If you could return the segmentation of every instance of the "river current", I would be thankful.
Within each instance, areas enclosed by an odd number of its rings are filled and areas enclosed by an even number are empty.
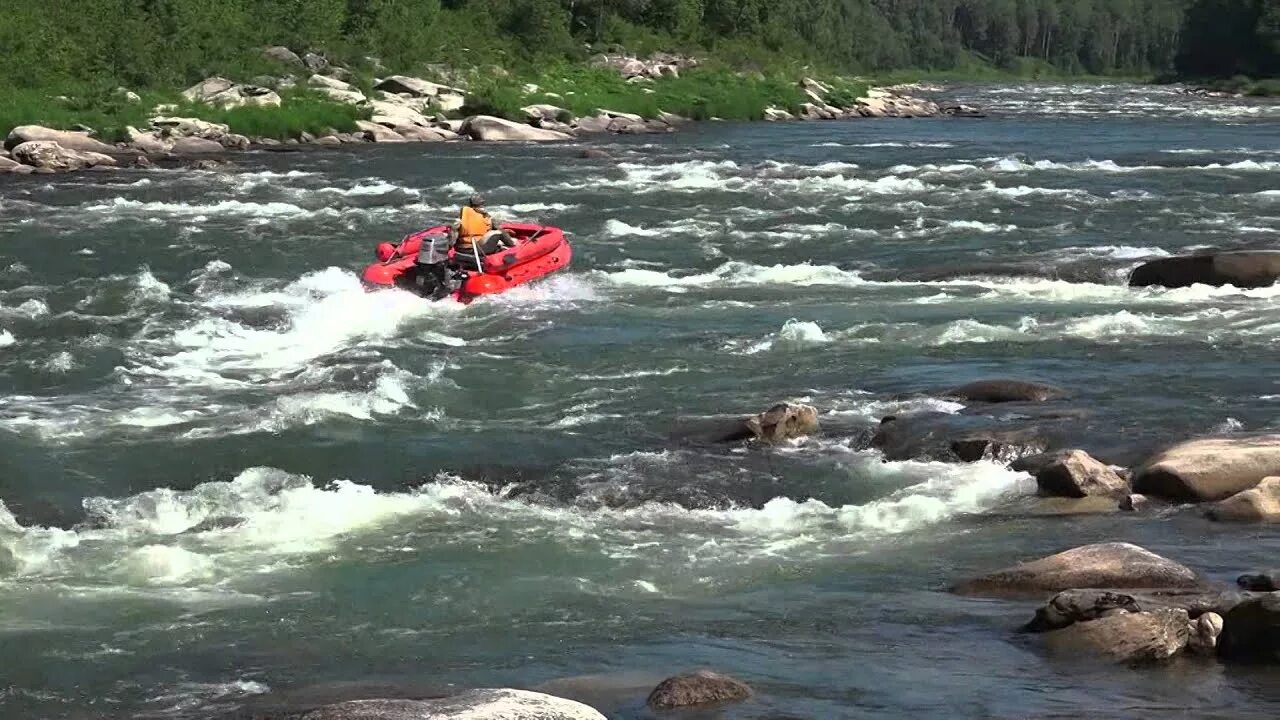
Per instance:
[[[0,674],[0,716],[7,718],[213,718],[378,685],[388,693],[470,686],[572,687],[612,718],[645,719],[644,692],[672,671],[709,665],[753,684],[755,699],[696,717],[739,719],[906,717],[1275,717],[1280,705],[1274,673],[1193,663],[1133,671],[1053,656],[1016,630],[1035,605],[951,597],[944,588],[960,577],[1091,541],[1130,540],[1229,583],[1239,573],[1273,566],[1280,537],[1266,529],[1212,525],[1191,511],[1050,518],[1000,510],[1034,492],[1033,480],[993,463],[886,462],[865,440],[883,415],[963,408],[935,393],[973,378],[1014,377],[1057,383],[1121,433],[1147,438],[1280,428],[1280,288],[1127,289],[1126,274],[1143,260],[1208,248],[1275,248],[1280,235],[1280,106],[1259,101],[1201,100],[1158,87],[950,87],[948,95],[990,110],[991,118],[779,124],[704,124],[670,135],[602,141],[613,160],[581,160],[574,146],[410,145],[242,155],[233,171],[135,171],[0,180]],[[540,283],[464,307],[393,292],[364,293],[357,279],[377,243],[449,219],[471,191],[484,192],[495,215],[562,226],[576,249],[572,268]],[[782,399],[814,403],[832,432],[775,450],[710,448],[680,441],[681,427],[755,413]]]

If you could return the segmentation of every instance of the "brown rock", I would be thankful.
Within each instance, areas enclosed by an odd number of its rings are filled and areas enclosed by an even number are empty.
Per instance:
[[[14,168],[23,167],[22,164],[7,157],[0,157],[0,173],[12,171]]]
[[[361,120],[357,120],[356,124],[360,131],[364,134],[366,138],[374,142],[382,143],[391,142],[404,142],[405,138],[398,133],[385,126],[375,123]]]
[[[1206,513],[1210,519],[1220,521],[1249,522],[1264,522],[1269,523],[1280,522],[1280,477],[1269,477],[1264,479],[1255,487],[1236,494],[1211,506]]]
[[[1273,592],[1241,602],[1224,615],[1222,631],[1218,638],[1217,648],[1219,657],[1234,660],[1261,661],[1273,663],[1280,662],[1280,592]]]
[[[1202,585],[1200,578],[1189,568],[1130,543],[1104,543],[1079,547],[1040,559],[1024,563],[960,583],[951,589],[956,593],[970,595],[1003,595],[1086,588],[1196,588]]]
[[[61,172],[86,169],[98,166],[113,166],[117,164],[113,157],[101,153],[80,151],[64,148],[54,141],[31,141],[20,144],[12,149],[13,158],[22,163],[33,167],[38,172]]]
[[[56,130],[36,125],[26,125],[13,128],[6,139],[5,146],[11,150],[22,143],[35,141],[55,143],[67,150],[108,154],[116,152],[116,148],[93,138],[86,132]]]
[[[1178,501],[1200,502],[1221,500],[1254,487],[1265,478],[1280,475],[1280,434],[1197,439],[1178,444],[1164,450],[1148,460],[1135,472],[1133,485],[1136,492]]]
[[[1188,649],[1200,654],[1210,655],[1215,654],[1218,641],[1224,626],[1224,618],[1216,612],[1207,612],[1191,621],[1189,628],[1190,636]]]
[[[819,431],[818,414],[816,409],[808,405],[788,403],[779,403],[763,413],[744,420],[740,429],[723,438],[721,442],[732,442],[741,440],[752,439],[773,443],[808,435]]]
[[[648,695],[647,704],[654,709],[670,709],[718,703],[734,702],[744,700],[750,697],[752,692],[749,686],[733,678],[707,670],[701,670],[679,675],[663,681]]]
[[[1143,663],[1164,661],[1176,655],[1186,648],[1190,638],[1189,619],[1185,611],[1177,609],[1165,609],[1149,612],[1127,612],[1120,610],[1095,620],[1075,623],[1064,629],[1052,631],[1045,636],[1046,642],[1052,650],[1074,655],[1084,652],[1095,653],[1121,663]]]
[[[1048,496],[1071,497],[1079,498],[1089,496],[1118,496],[1128,492],[1128,484],[1111,467],[1093,458],[1082,450],[1068,450],[1054,455],[1050,461],[1035,473],[1039,493]]]
[[[175,141],[172,146],[171,152],[176,155],[216,154],[225,152],[225,148],[218,142],[198,137],[183,137]]]

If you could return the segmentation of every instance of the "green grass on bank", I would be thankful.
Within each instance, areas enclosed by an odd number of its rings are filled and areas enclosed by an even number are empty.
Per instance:
[[[113,90],[74,86],[45,90],[0,88],[0,96],[7,101],[0,105],[0,137],[19,125],[40,125],[57,129],[72,129],[82,126],[94,129],[98,138],[106,142],[117,142],[127,139],[126,127],[130,125],[145,131],[157,105],[177,105],[176,109],[162,114],[183,117],[192,117],[228,125],[231,132],[255,138],[264,137],[282,140],[299,137],[303,132],[318,136],[332,131],[349,132],[356,130],[355,121],[369,118],[369,111],[333,101],[312,91],[304,89],[281,91],[282,105],[278,107],[243,107],[227,109],[182,101],[178,90],[140,92],[141,102],[131,102]]]
[[[715,117],[727,120],[758,120],[763,118],[765,109],[771,106],[795,112],[807,99],[799,85],[800,75],[740,73],[714,68],[687,69],[677,78],[664,78],[650,82],[629,83],[613,70],[581,65],[562,65],[525,77],[489,78],[473,87],[466,112],[493,114],[514,119],[523,119],[522,106],[543,103],[558,106],[579,117],[590,116],[603,109],[636,114],[648,118],[657,117],[660,112],[674,113],[695,120],[704,120]],[[835,103],[850,103],[867,92],[864,84],[844,80],[828,81],[835,87],[829,99]],[[538,85],[538,92],[525,93],[525,84]]]

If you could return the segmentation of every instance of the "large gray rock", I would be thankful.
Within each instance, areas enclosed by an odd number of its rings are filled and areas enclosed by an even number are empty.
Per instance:
[[[1231,496],[1212,505],[1205,514],[1211,519],[1221,521],[1250,522],[1264,522],[1269,523],[1280,522],[1280,477],[1266,477],[1255,487]]]
[[[73,150],[64,148],[55,142],[47,141],[31,141],[20,144],[11,150],[14,159],[39,171],[52,172],[64,172],[102,166],[107,167],[115,166],[117,162],[113,157],[100,153]]]
[[[462,126],[462,134],[479,141],[531,141],[540,142],[568,140],[572,137],[564,133],[533,127],[490,116],[476,116],[467,119]]]
[[[301,57],[288,48],[281,46],[274,46],[263,49],[263,53],[264,57],[281,63],[298,67],[304,67],[304,63]]]
[[[1218,655],[1226,659],[1271,662],[1280,662],[1280,592],[1273,592],[1242,602],[1224,615],[1222,631],[1217,642]]]
[[[1079,498],[1090,496],[1119,496],[1128,494],[1129,484],[1111,467],[1095,459],[1082,450],[1067,450],[1045,456],[1032,473],[1035,477],[1040,494],[1047,496]],[[1013,469],[1019,469],[1016,462]]]
[[[1202,586],[1201,579],[1187,567],[1132,544],[1115,542],[1083,546],[1033,561],[1023,563],[960,583],[952,588],[953,592],[969,595],[996,596],[1085,588],[1196,588]]]
[[[420,142],[437,142],[458,139],[458,134],[446,129],[430,127],[424,127],[413,125],[396,125],[393,129],[407,141]]]
[[[606,720],[605,716],[590,707],[574,701],[528,691],[507,689],[482,689],[469,691],[447,698],[425,700],[393,699],[355,700],[338,703],[310,711],[302,715],[302,720]]]
[[[230,108],[244,106],[269,106],[278,107],[281,103],[281,97],[269,88],[250,85],[240,85],[221,77],[210,77],[182,92],[185,100]]]
[[[1130,612],[1118,611],[1095,620],[1075,623],[1063,629],[1050,632],[1045,636],[1046,644],[1053,650],[1073,656],[1083,653],[1098,654],[1120,663],[1147,663],[1168,660],[1184,650],[1190,640],[1189,618],[1185,611],[1178,609],[1164,609],[1150,612]]]
[[[1158,453],[1143,464],[1134,472],[1133,487],[1135,492],[1178,501],[1201,502],[1218,501],[1252,488],[1266,477],[1280,475],[1280,434],[1197,439],[1177,444]]]
[[[129,144],[141,152],[148,154],[163,154],[169,151],[169,145],[165,142],[154,132],[142,132],[131,126],[125,127]]]
[[[694,671],[666,679],[651,692],[647,699],[647,704],[654,709],[671,709],[740,701],[749,698],[752,694],[751,688],[744,683],[731,677],[707,670]]]
[[[183,137],[174,141],[169,151],[176,155],[190,155],[215,154],[224,152],[225,148],[218,142],[197,137]]]
[[[323,56],[313,52],[306,52],[302,58],[304,66],[313,73],[319,73],[328,69],[330,65],[328,59]]]
[[[406,94],[422,98],[438,96],[445,93],[463,94],[461,90],[422,79],[406,76],[396,75],[381,80],[375,85],[375,89],[394,94]]]
[[[1218,642],[1224,626],[1224,618],[1216,612],[1207,612],[1192,620],[1190,627],[1190,637],[1188,649],[1199,654],[1208,655],[1215,654]]]
[[[1076,622],[1084,622],[1096,619],[1116,611],[1137,612],[1149,612],[1162,609],[1183,609],[1192,620],[1208,614],[1223,615],[1253,595],[1233,590],[1207,588],[1180,590],[1161,589],[1153,590],[1134,590],[1072,589],[1057,593],[1044,605],[1037,609],[1034,617],[1023,629],[1028,632],[1044,632],[1066,627]]]
[[[1266,592],[1271,592],[1280,590],[1280,570],[1271,570],[1265,572],[1241,575],[1237,579],[1237,585],[1244,590]]]
[[[348,83],[328,76],[316,74],[309,77],[308,84],[320,92],[335,100],[348,104],[357,105],[367,102],[367,97]]]
[[[1199,284],[1215,286],[1231,285],[1242,288],[1253,288],[1273,285],[1280,276],[1280,251],[1238,251],[1212,254],[1163,258],[1144,263],[1135,269],[1129,277],[1129,286],[1158,286],[1176,288]]]
[[[405,138],[395,131],[389,128],[379,124],[367,121],[359,120],[355,124],[368,140],[379,143],[394,142],[404,142]]]
[[[166,138],[197,137],[217,141],[229,133],[229,126],[219,123],[215,123],[195,118],[157,116],[150,119],[150,124],[161,137]]]
[[[568,116],[569,112],[557,106],[547,104],[534,104],[522,108],[522,110],[530,120],[537,120],[556,121],[563,116]]]
[[[84,132],[56,130],[36,125],[24,125],[13,128],[6,139],[5,147],[11,149],[23,143],[36,141],[47,142],[53,142],[68,150],[109,154],[118,151],[115,147],[94,139]]]
[[[1042,383],[1010,379],[989,379],[974,382],[952,388],[943,392],[941,396],[976,402],[996,403],[1019,402],[1044,402],[1066,397],[1067,393],[1062,389]]]

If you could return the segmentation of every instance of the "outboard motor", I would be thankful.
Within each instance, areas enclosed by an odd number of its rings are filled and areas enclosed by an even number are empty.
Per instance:
[[[448,262],[448,252],[452,243],[449,237],[444,235],[425,236],[415,262],[413,285],[414,290],[423,296],[436,300],[446,297],[460,286],[462,280]]]

